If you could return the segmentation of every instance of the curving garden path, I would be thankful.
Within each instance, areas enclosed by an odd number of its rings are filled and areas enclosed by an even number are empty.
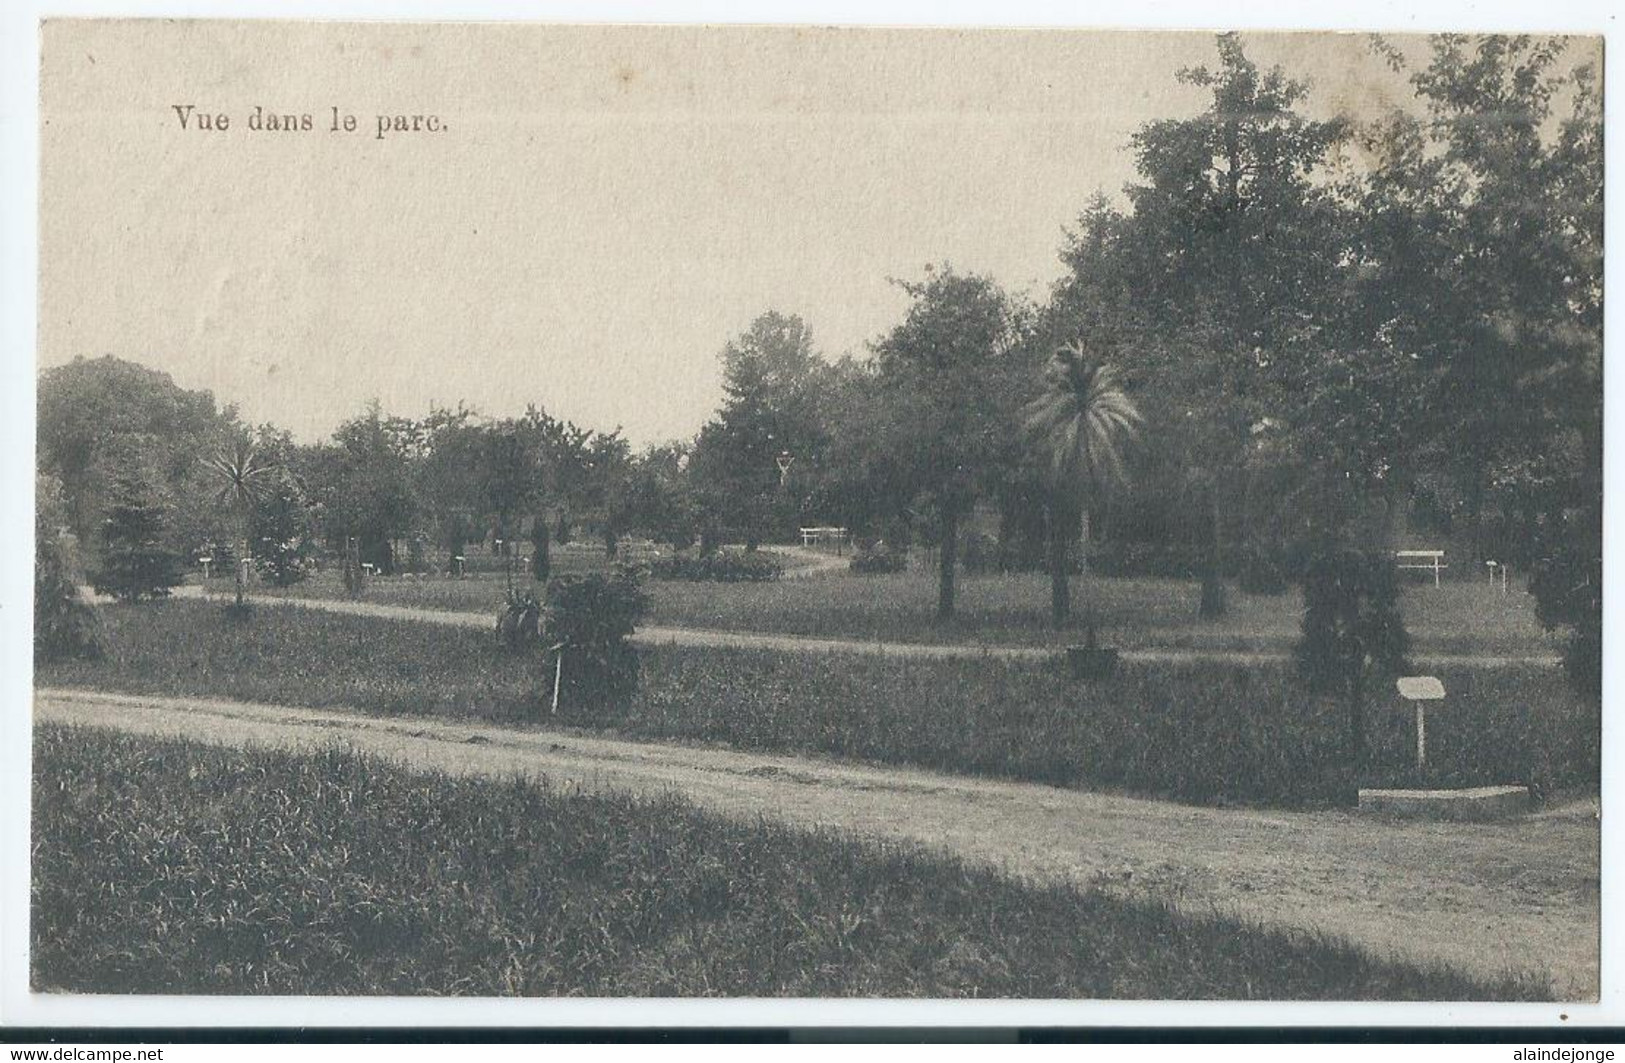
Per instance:
[[[838,652],[919,658],[992,658],[1042,661],[1058,654],[1057,647],[995,646],[976,644],[906,643],[645,625],[638,629],[632,640],[640,644],[775,650],[824,654]],[[490,629],[494,623],[492,614],[443,610],[338,599],[257,596],[254,604],[309,608],[345,614],[427,622],[459,627]],[[1169,648],[1165,649],[1126,649],[1119,652],[1123,661],[1149,663],[1208,661],[1251,666],[1287,660],[1286,652]],[[1519,666],[1556,667],[1561,659],[1551,655],[1490,655],[1422,654],[1412,657],[1416,664],[1436,668],[1489,668]],[[211,594],[196,586],[177,589],[176,596],[227,598],[229,594]]]
[[[1599,982],[1599,820],[1594,802],[1572,804],[1502,824],[1388,821],[1341,811],[1294,812],[1196,807],[1139,798],[908,769],[669,744],[645,744],[576,734],[242,702],[123,695],[76,689],[40,689],[35,694],[35,721],[88,724],[222,744],[309,748],[340,742],[423,769],[472,774],[545,776],[551,784],[658,794],[674,791],[716,813],[749,821],[766,814],[797,824],[835,827],[868,838],[925,844],[1032,879],[1095,882],[1120,893],[1162,900],[1194,913],[1217,912],[1268,925],[1339,935],[1377,954],[1450,966],[1491,978],[1509,969],[1548,974],[1564,1000],[1595,999]]]

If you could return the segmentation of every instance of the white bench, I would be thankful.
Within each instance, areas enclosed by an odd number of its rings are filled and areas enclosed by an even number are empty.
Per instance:
[[[826,541],[832,541],[839,549],[848,539],[848,529],[844,527],[803,527],[799,529],[805,547],[820,545]]]
[[[1449,566],[1444,560],[1445,550],[1402,550],[1395,553],[1398,568],[1407,569],[1432,570],[1436,588],[1440,586],[1440,575],[1442,569]]]

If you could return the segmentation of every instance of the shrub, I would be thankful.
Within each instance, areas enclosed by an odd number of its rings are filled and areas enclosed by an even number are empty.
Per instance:
[[[1249,547],[1242,556],[1238,580],[1240,588],[1249,593],[1274,596],[1284,594],[1289,586],[1284,564],[1278,555],[1260,547]]]
[[[1383,555],[1345,549],[1321,553],[1309,563],[1305,579],[1302,636],[1294,651],[1299,671],[1314,693],[1346,693],[1357,692],[1372,672],[1396,676],[1405,670],[1409,641],[1398,606],[1398,586],[1392,561]]]
[[[1201,575],[1207,562],[1208,547],[1181,542],[1148,542],[1132,540],[1107,540],[1090,546],[1089,562],[1093,570],[1102,575],[1126,577],[1147,576],[1161,578],[1193,579]]]
[[[427,574],[431,568],[428,557],[428,537],[426,533],[419,531],[412,534],[408,540],[408,552],[407,571],[414,574]]]
[[[783,564],[770,555],[755,551],[719,550],[711,553],[688,557],[682,556],[658,559],[649,564],[650,575],[655,579],[697,582],[770,582],[778,579],[783,573]]]
[[[1398,606],[1398,587],[1392,560],[1385,555],[1337,548],[1314,557],[1306,570],[1304,592],[1305,607],[1301,639],[1293,650],[1299,673],[1311,692],[1345,696],[1348,714],[1348,757],[1356,769],[1365,764],[1367,748],[1364,702],[1369,682],[1374,676],[1394,676],[1405,671],[1409,641]]]
[[[288,587],[305,579],[313,569],[309,505],[296,480],[284,472],[276,478],[266,495],[255,508],[251,524],[251,539],[261,544],[256,552],[255,563],[262,576],[275,586]]]
[[[504,607],[497,616],[496,629],[498,641],[506,649],[517,652],[540,647],[540,621],[542,613],[542,605],[529,590],[519,591],[509,589],[506,593],[506,599]]]
[[[549,699],[556,691],[558,712],[573,716],[622,711],[629,705],[638,685],[638,662],[636,650],[627,641],[650,604],[634,572],[624,567],[611,576],[595,573],[578,577],[560,577],[549,583],[546,608],[542,613],[541,639],[548,648]]]
[[[183,582],[181,558],[168,547],[168,509],[148,479],[136,471],[128,469],[114,475],[112,499],[103,522],[101,563],[92,580],[95,590],[129,602],[168,596],[171,588]]]
[[[355,537],[347,537],[345,541],[342,570],[343,583],[348,594],[352,596],[359,596],[364,592],[366,579],[365,570],[361,568],[359,546]]]
[[[977,532],[973,532],[962,536],[960,544],[960,563],[966,573],[980,575],[999,570],[1001,557],[999,540],[993,536]]]
[[[36,559],[34,589],[34,655],[36,662],[78,657],[92,659],[99,657],[103,650],[101,625],[94,607],[81,598],[70,538],[63,531],[59,520],[63,520],[59,489],[54,480],[42,479],[37,488],[36,529]]]
[[[1529,588],[1536,599],[1538,619],[1548,628],[1568,627],[1570,633],[1563,661],[1572,687],[1590,697],[1600,696],[1602,673],[1602,556],[1600,504],[1590,504],[1546,517],[1537,529],[1537,544],[1542,554],[1533,567]]]
[[[550,535],[545,516],[538,514],[533,518],[531,534],[531,575],[536,582],[545,584],[549,580],[551,571],[550,548]]]
[[[862,575],[902,573],[907,568],[907,555],[904,551],[892,548],[883,543],[878,543],[873,546],[859,550],[849,562],[849,569],[852,573]]]

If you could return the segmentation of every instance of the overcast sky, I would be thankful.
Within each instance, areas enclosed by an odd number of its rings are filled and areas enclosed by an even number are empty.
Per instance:
[[[1177,68],[1215,60],[1211,34],[739,29],[54,23],[47,32],[43,76],[40,360],[45,366],[106,352],[147,363],[312,442],[377,396],[388,411],[419,416],[434,403],[510,415],[532,402],[594,429],[621,426],[638,443],[689,435],[716,409],[718,350],[767,308],[803,315],[824,354],[856,353],[900,318],[907,302],[887,277],[919,278],[926,264],[948,262],[1040,296],[1058,275],[1062,232],[1096,190],[1117,193],[1133,174],[1128,138],[1147,119],[1195,113],[1205,94],[1174,82]],[[1311,80],[1314,113],[1372,112],[1409,94],[1357,36],[1251,37],[1249,54]],[[379,111],[439,115],[443,132],[375,138]],[[250,132],[244,123],[254,107],[313,115],[311,133]],[[222,135],[181,128],[172,104],[229,114],[234,127]],[[358,134],[329,134],[332,105],[358,116]]]

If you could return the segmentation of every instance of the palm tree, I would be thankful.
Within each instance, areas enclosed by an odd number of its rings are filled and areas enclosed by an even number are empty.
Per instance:
[[[231,448],[213,455],[205,460],[220,485],[215,497],[217,504],[228,505],[236,511],[240,524],[242,550],[237,561],[235,578],[236,604],[240,607],[244,604],[246,589],[245,573],[242,561],[250,555],[249,541],[250,525],[254,508],[264,495],[279,467],[261,459],[253,442],[247,439],[239,439]]]
[[[1069,546],[1078,537],[1090,505],[1102,490],[1126,480],[1122,447],[1137,437],[1142,417],[1135,403],[1126,394],[1113,367],[1089,355],[1080,340],[1057,348],[1046,369],[1044,391],[1025,408],[1025,426],[1042,461],[1049,502],[1049,565],[1052,582],[1052,618],[1058,627],[1070,616]]]

